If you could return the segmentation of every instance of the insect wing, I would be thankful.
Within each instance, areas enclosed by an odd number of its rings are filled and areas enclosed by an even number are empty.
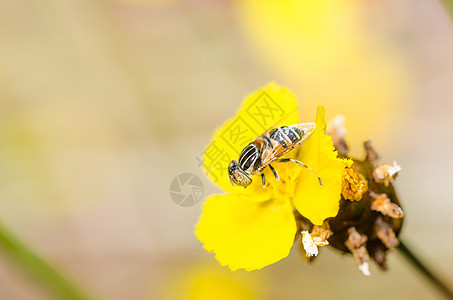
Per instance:
[[[259,136],[254,140],[256,141],[260,141],[258,144],[261,153],[265,152],[269,152],[263,157],[267,157],[267,156],[272,154],[272,150],[267,149],[266,145],[270,143],[273,149],[273,144],[268,137],[270,132],[277,127],[279,127],[285,123],[290,117],[294,116],[296,112],[300,111],[300,107],[297,107],[291,111],[287,113],[280,119],[272,125],[265,131]]]
[[[286,146],[284,146],[274,139],[270,139],[272,143],[272,149],[265,149],[269,152],[263,155],[264,159],[262,161],[263,166],[268,164],[274,160],[284,155],[293,149],[298,145],[302,144],[307,138],[311,136],[315,129],[316,125],[310,122],[311,123],[303,123],[291,125],[288,125],[285,127],[292,131],[293,135],[297,135],[297,140],[293,141],[287,136],[280,129],[281,135],[285,136],[286,142]]]
[[[302,144],[305,140],[311,136],[316,128],[316,124],[313,122],[309,122],[305,123],[301,123],[293,125],[291,125],[303,132],[303,135],[300,137],[300,141],[296,144]]]

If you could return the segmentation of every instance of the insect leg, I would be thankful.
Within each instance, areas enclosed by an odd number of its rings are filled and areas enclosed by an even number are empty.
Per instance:
[[[268,165],[271,170],[273,173],[277,181],[279,181],[279,176],[276,170],[269,164],[270,165]]]
[[[299,161],[294,159],[288,158],[281,158],[283,159],[279,159],[276,161],[284,163],[285,162],[290,162],[290,161],[295,163],[301,166],[306,168],[311,171],[318,177],[318,182],[319,180],[320,185],[322,185],[322,182],[320,177],[319,176],[313,169]]]
[[[265,188],[265,177],[263,173],[261,173],[262,180],[263,188]]]

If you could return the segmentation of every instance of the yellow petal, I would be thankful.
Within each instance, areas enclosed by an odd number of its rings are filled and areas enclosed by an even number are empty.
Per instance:
[[[265,168],[262,173],[265,175],[266,187],[263,188],[261,176],[255,176],[252,184],[245,189],[243,188],[239,188],[233,192],[247,195],[247,199],[250,201],[265,201],[271,199],[278,199],[282,197],[288,197],[293,193],[296,180],[299,176],[301,168],[289,163],[273,163],[272,165],[278,173],[279,177],[279,180],[276,179],[270,168]],[[293,150],[284,157],[293,157],[294,155]]]
[[[319,105],[316,120],[316,129],[312,136],[308,139],[300,149],[297,157],[302,162],[316,171],[321,178],[322,182],[322,187],[319,183],[315,174],[309,170],[305,169],[301,170],[298,184],[297,182],[293,203],[298,211],[316,225],[321,225],[326,218],[335,216],[339,208],[339,203],[342,185],[342,180],[344,167],[341,159],[337,158],[337,153],[334,149],[333,144],[330,137],[326,135],[325,108]]]
[[[228,265],[231,270],[244,269],[249,271],[262,268],[285,258],[288,254],[293,244],[296,231],[296,225],[291,204],[289,199],[269,200],[264,202],[246,201],[247,194],[231,193],[224,195],[214,195],[207,199],[200,219],[195,229],[195,235],[204,245],[205,250],[214,252],[219,263],[224,266]]]
[[[265,87],[246,97],[246,98],[236,116],[229,120],[215,133],[213,138],[206,148],[203,159],[203,164],[207,173],[210,178],[224,189],[230,191],[244,188],[238,187],[233,188],[228,178],[228,166],[231,161],[237,158],[244,147],[284,117],[285,121],[281,124],[295,124],[299,122],[297,107],[297,102],[293,94],[285,88],[283,88],[274,83],[270,83]],[[258,176],[253,176],[253,184],[246,189],[250,192],[260,187],[261,178]]]

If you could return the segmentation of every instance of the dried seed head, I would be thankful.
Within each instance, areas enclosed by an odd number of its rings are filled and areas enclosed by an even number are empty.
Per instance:
[[[350,158],[344,151],[347,147],[344,138],[344,133],[338,125],[342,123],[335,119],[331,124],[329,131],[340,155],[344,160],[345,169],[339,211],[335,217],[327,219],[322,226],[316,226],[297,212],[295,212],[299,232],[303,231],[300,246],[307,261],[312,261],[315,256],[306,257],[305,255],[314,255],[318,253],[318,247],[327,244],[327,239],[330,245],[344,253],[352,253],[355,262],[358,267],[365,275],[369,275],[369,262],[372,258],[382,270],[387,270],[386,253],[389,249],[397,248],[399,244],[398,236],[401,230],[404,214],[392,183],[401,168],[396,163],[376,165],[379,156],[369,140],[363,144],[367,155],[363,160]]]

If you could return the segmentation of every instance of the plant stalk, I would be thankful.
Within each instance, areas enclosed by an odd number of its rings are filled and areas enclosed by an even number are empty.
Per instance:
[[[400,240],[399,250],[406,259],[429,281],[448,299],[453,300],[453,290],[447,285],[423,263],[411,249],[407,244]]]
[[[42,286],[46,287],[49,291],[53,292],[56,299],[81,300],[93,299],[79,288],[37,254],[33,250],[27,246],[2,224],[0,222],[0,251],[5,253],[12,261],[18,265],[25,271],[34,277]]]

